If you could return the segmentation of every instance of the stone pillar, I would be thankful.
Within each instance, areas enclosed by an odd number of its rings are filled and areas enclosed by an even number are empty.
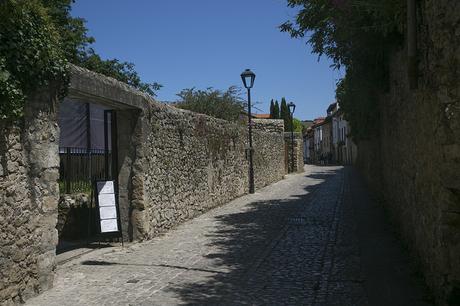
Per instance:
[[[294,172],[303,172],[304,161],[303,154],[303,141],[302,134],[297,132],[294,133],[294,155],[293,153],[294,161],[294,169],[291,170],[291,158],[292,154],[291,153],[292,147],[291,136],[291,132],[285,132],[284,134],[285,146],[287,162],[289,173]]]
[[[284,140],[283,136],[284,130],[284,121],[280,119],[253,119],[253,133],[254,161],[255,184],[256,189],[261,188],[272,183],[284,178],[285,171],[284,144]]]
[[[145,223],[143,219],[144,202],[143,189],[143,180],[144,170],[140,164],[142,164],[142,154],[143,150],[142,137],[142,123],[140,110],[117,110],[118,148],[118,168],[119,200],[120,214],[122,225],[123,236],[125,241],[140,240],[146,238],[144,234],[145,230]]]
[[[0,227],[0,304],[17,304],[51,287],[53,280],[55,265],[55,249],[57,242],[57,232],[55,228],[57,220],[57,209],[59,197],[58,177],[59,161],[58,147],[59,143],[59,131],[57,121],[57,113],[58,101],[56,88],[50,87],[30,97],[26,104],[24,118],[18,122],[0,121]]]

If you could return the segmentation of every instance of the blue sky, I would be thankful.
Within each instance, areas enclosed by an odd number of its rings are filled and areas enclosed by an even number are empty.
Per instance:
[[[164,86],[159,93],[157,99],[161,101],[176,101],[178,92],[182,89],[194,87],[201,89],[212,87],[219,89],[226,89],[232,85],[241,86],[240,74],[246,67],[251,69],[257,74],[251,100],[259,102],[257,113],[269,113],[269,103],[271,98],[280,100],[283,96],[297,104],[295,116],[300,119],[309,119],[323,115],[327,107],[334,99],[335,83],[342,73],[331,70],[328,59],[322,58],[318,63],[318,56],[310,53],[311,49],[303,40],[291,39],[288,34],[280,32],[277,27],[285,21],[295,16],[295,11],[287,7],[285,0],[99,0],[77,0],[73,7],[72,14],[86,19],[90,35],[96,37],[95,50],[104,58],[116,58],[134,63],[142,79],[147,82],[158,82]]]

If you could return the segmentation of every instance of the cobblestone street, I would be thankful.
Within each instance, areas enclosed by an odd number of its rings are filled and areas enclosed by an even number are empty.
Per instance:
[[[387,223],[380,207],[370,199],[359,177],[352,168],[306,166],[304,173],[287,176],[284,180],[259,190],[253,195],[244,196],[200,216],[153,240],[123,248],[101,249],[59,266],[54,283],[54,288],[28,301],[27,305],[172,305],[183,304],[206,305],[237,305],[241,304],[278,305],[429,305],[429,296],[410,258],[404,251]]]

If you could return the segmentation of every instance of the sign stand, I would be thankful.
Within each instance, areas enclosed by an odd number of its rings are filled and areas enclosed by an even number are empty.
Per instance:
[[[120,237],[121,239],[122,247],[124,247],[124,241],[122,233],[121,219],[119,211],[118,198],[115,189],[115,182],[112,180],[96,180],[94,188],[95,192],[97,225],[99,230],[99,234],[112,237]]]
[[[90,202],[88,208],[88,222],[87,235],[86,242],[87,240],[87,245],[90,245],[91,232],[92,230],[91,228],[93,223],[92,222],[92,211],[91,213],[93,206],[94,191],[92,187],[91,189],[90,198]]]

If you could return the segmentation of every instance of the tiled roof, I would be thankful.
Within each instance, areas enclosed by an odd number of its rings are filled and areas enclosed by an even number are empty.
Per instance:
[[[253,117],[259,119],[270,119],[270,114],[254,114]]]
[[[326,118],[324,117],[319,117],[314,119],[314,123],[313,125],[315,126],[321,124],[325,121]]]

